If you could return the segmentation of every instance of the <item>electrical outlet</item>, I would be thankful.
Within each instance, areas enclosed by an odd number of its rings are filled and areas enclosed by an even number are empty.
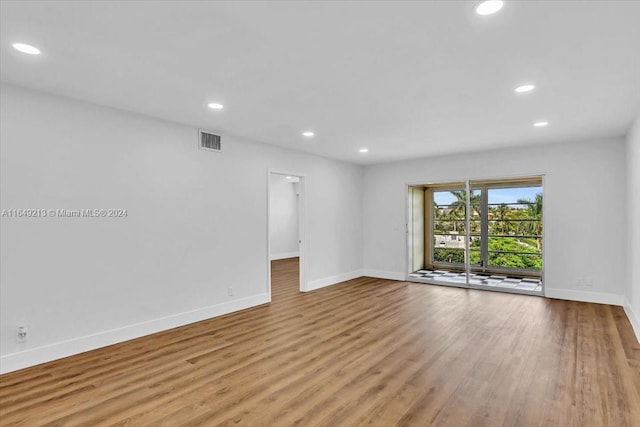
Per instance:
[[[575,287],[580,288],[592,288],[593,286],[593,281],[591,277],[581,277],[575,279]]]
[[[26,326],[18,326],[16,340],[18,342],[26,342],[28,338],[28,330]]]
[[[232,287],[229,287],[228,290],[228,296],[232,296],[234,295],[234,291]]]

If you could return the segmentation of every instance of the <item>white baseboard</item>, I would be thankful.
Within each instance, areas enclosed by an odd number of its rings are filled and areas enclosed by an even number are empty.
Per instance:
[[[363,276],[392,280],[405,281],[406,279],[406,274],[397,272],[389,271],[378,270],[368,269],[363,269]]]
[[[194,310],[144,322],[64,341],[10,354],[0,357],[0,373],[6,373],[106,346],[181,326],[215,317],[270,302],[267,292],[249,297],[201,308]]]
[[[576,301],[596,303],[623,306],[623,296],[618,294],[605,293],[589,291],[567,289],[549,288],[545,288],[545,297],[557,299],[571,300]]]
[[[340,274],[320,279],[309,281],[304,291],[310,291],[329,286],[353,279],[360,277],[362,277],[362,270],[356,270],[354,271]]]
[[[269,303],[269,295],[265,293],[169,316],[69,340],[10,354],[0,357],[0,373],[6,373],[91,350],[192,323],[259,305]],[[640,317],[633,310],[627,298],[621,295],[596,292],[546,288],[545,293],[548,298],[562,299],[607,304],[623,306],[638,340],[640,343]],[[395,280],[405,280],[404,274],[395,272],[364,269],[337,275],[309,282],[306,290],[310,291],[363,276],[374,277]]]
[[[624,309],[627,316],[630,322],[635,333],[637,339],[640,344],[640,318],[639,313],[634,312],[630,302],[626,297],[622,297],[624,298]]]
[[[270,255],[270,260],[277,260],[290,258],[299,257],[299,252],[295,252],[279,253]]]

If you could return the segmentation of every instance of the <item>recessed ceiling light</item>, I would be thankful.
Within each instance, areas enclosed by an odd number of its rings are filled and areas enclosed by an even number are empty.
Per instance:
[[[476,6],[475,10],[478,15],[490,15],[495,13],[499,11],[503,7],[504,3],[502,0],[488,0],[480,3]]]
[[[533,124],[534,127],[544,127],[548,125],[550,123],[547,121],[538,121]]]
[[[20,43],[14,43],[12,46],[17,50],[23,53],[31,55],[37,55],[41,53],[41,51],[37,48],[31,45]]]
[[[286,179],[292,179],[292,177],[290,176],[286,176]]]
[[[210,109],[217,110],[221,110],[225,107],[222,104],[218,103],[209,103],[208,106]]]
[[[312,137],[316,134],[312,131],[304,131],[302,135],[306,137]]]
[[[536,86],[532,84],[525,84],[515,88],[515,92],[519,93],[523,93],[530,92],[534,90]]]
[[[362,148],[358,150],[360,151],[358,152],[363,153],[367,153],[369,151],[368,148]]]

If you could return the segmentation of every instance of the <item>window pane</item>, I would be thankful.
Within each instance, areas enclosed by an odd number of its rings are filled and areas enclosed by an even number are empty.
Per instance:
[[[460,249],[447,248],[439,247],[434,247],[434,262],[450,263],[454,263],[465,264],[465,252],[464,248]]]
[[[532,272],[539,272],[542,267],[541,249],[542,243],[542,187],[539,182],[494,181],[490,182],[473,183],[470,199],[469,223],[466,222],[466,209],[467,193],[460,183],[452,183],[450,187],[437,187],[432,190],[433,200],[431,223],[432,261],[439,264],[463,265],[468,258],[469,264],[476,269],[500,271],[506,269],[528,270]],[[469,233],[469,252],[465,253],[467,233]]]
[[[488,188],[488,247],[487,260],[488,266],[524,269],[539,271],[542,267],[541,248],[542,240],[542,186],[527,186],[524,187]]]
[[[451,188],[433,192],[434,211],[433,220],[433,261],[441,263],[464,264],[465,260],[466,234],[466,191],[462,189]]]
[[[472,240],[471,244],[470,253],[470,262],[471,266],[480,266],[481,256],[480,244],[480,240],[479,238],[475,240]]]

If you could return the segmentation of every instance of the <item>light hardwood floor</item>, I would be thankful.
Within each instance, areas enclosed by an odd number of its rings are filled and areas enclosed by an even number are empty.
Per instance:
[[[361,278],[306,294],[297,291],[297,259],[273,262],[273,303],[0,376],[0,425],[87,425],[204,426],[229,425],[268,426],[360,426],[365,425],[388,426],[640,426],[640,349],[621,307],[553,300],[535,297]]]

